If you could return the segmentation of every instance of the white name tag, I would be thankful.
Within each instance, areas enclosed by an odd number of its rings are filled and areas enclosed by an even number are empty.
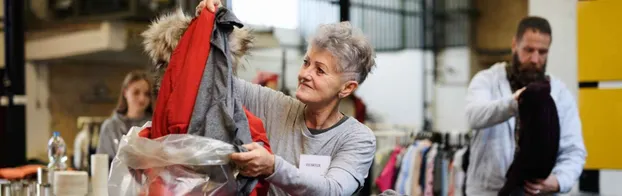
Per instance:
[[[331,157],[329,156],[308,155],[302,154],[300,157],[299,169],[303,172],[308,173],[318,174],[323,176],[324,175],[325,175],[329,167],[331,161]]]

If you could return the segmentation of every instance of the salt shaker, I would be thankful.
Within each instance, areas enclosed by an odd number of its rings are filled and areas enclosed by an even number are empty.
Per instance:
[[[0,185],[0,195],[5,196],[11,196],[12,194],[12,185],[11,183],[7,181],[8,182],[1,182]]]

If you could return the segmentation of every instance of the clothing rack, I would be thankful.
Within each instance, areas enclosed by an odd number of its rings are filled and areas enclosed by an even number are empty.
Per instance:
[[[392,148],[398,145],[409,145],[412,141],[412,135],[417,132],[417,128],[413,126],[406,125],[392,124],[369,123],[365,124],[371,129],[376,137],[377,141],[377,152],[385,148]]]
[[[379,193],[390,188],[402,194],[411,195],[464,195],[464,184],[468,162],[470,139],[473,133],[469,131],[464,132],[448,131],[444,132],[438,131],[416,131],[409,134],[409,142],[397,145],[390,151],[377,151],[376,159],[377,167],[383,167],[381,172],[374,172],[374,192]]]
[[[433,143],[437,143],[445,148],[459,148],[464,147],[470,145],[470,140],[472,137],[472,131],[462,132],[451,132],[429,131],[422,131],[414,133],[414,141],[421,140],[428,140]]]

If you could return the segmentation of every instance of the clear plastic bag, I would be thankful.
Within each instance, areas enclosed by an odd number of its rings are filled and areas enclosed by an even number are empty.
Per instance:
[[[204,137],[186,134],[173,134],[152,140],[138,136],[138,132],[146,127],[150,126],[150,121],[142,127],[132,127],[128,134],[123,136],[119,142],[118,152],[112,163],[108,183],[108,190],[110,195],[125,196],[148,195],[182,195],[186,196],[199,195],[235,195],[237,188],[237,183],[234,176],[233,166],[229,162],[229,155],[235,152],[234,146],[224,142]]]

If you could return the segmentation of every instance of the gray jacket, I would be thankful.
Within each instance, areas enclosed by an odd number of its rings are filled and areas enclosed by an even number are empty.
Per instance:
[[[240,100],[235,95],[239,89],[234,88],[233,81],[233,70],[229,56],[230,51],[227,43],[227,39],[234,26],[242,27],[241,23],[232,13],[222,7],[216,14],[216,18],[215,27],[211,37],[211,50],[203,74],[193,110],[188,130],[188,134],[200,135],[239,145],[250,143],[252,142],[247,119]]]
[[[486,70],[480,72],[474,76],[468,88],[466,114],[470,127],[478,130],[472,139],[467,176],[466,189],[467,195],[496,195],[504,184],[506,172],[512,162],[515,150],[515,116],[517,112],[517,103],[513,98],[513,94],[506,76],[506,63],[499,63]],[[558,115],[560,119],[560,145],[556,165],[553,170],[553,174],[556,175],[562,193],[569,192],[578,179],[585,163],[586,153],[581,130],[581,124],[575,100],[562,82],[551,76],[551,96],[554,100],[558,109]]]
[[[240,100],[234,95],[238,94],[239,89],[234,88],[234,81],[232,61],[229,47],[227,39],[235,26],[242,27],[242,23],[230,12],[224,8],[220,8],[217,12],[213,31],[211,37],[211,48],[209,53],[209,57],[206,63],[188,128],[188,134],[199,135],[220,140],[229,143],[236,145],[239,151],[247,151],[241,145],[253,142],[250,132],[248,121]],[[256,178],[248,178],[238,174],[238,195],[249,195],[254,188],[257,182]]]

